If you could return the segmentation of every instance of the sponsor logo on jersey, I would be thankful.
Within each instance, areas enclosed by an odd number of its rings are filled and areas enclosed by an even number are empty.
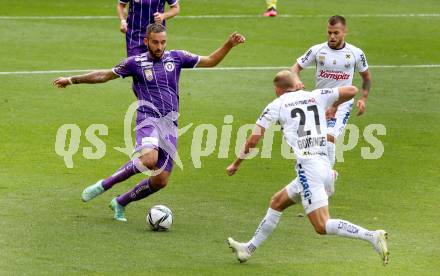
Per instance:
[[[190,52],[183,50],[182,52],[185,56],[193,58],[197,57],[198,56]]]
[[[153,73],[151,69],[145,69],[144,72],[145,76],[148,81],[152,81],[153,79]]]
[[[140,62],[144,62],[148,61],[148,56],[146,54],[143,54],[139,55],[135,57],[135,61],[138,63]]]
[[[175,66],[173,62],[167,62],[166,64],[165,62],[165,67],[166,71],[171,72],[175,69]]]
[[[327,122],[327,127],[329,128],[333,128],[335,126],[336,122],[336,118],[330,118],[332,119],[328,119]]]
[[[299,180],[303,188],[304,199],[309,200],[309,204],[311,204],[311,200],[310,200],[312,196],[312,192],[310,191],[310,187],[308,183],[308,180],[305,174],[305,171],[303,170],[301,165],[299,165],[298,174]]]
[[[316,103],[316,102],[315,98],[308,98],[310,99],[296,101],[294,102],[286,103],[285,106],[286,108],[298,105],[304,105]],[[263,116],[265,113],[262,115]]]
[[[350,78],[350,75],[346,73],[342,72],[334,71],[320,70],[320,73],[318,77],[328,79],[333,79],[338,81],[341,80],[346,80]]]
[[[319,64],[322,66],[324,66],[325,62],[325,57],[326,56],[323,55],[319,56]]]
[[[326,137],[324,136],[320,136],[322,137],[310,137],[299,139],[297,141],[298,148],[301,150],[304,149],[306,149],[314,147],[325,147],[326,145]]]
[[[262,121],[263,117],[265,117],[265,115],[269,113],[269,109],[266,109],[261,115],[259,118],[260,121],[261,119]]]
[[[321,91],[321,95],[324,95],[332,93],[332,90],[330,89],[322,89]]]
[[[360,56],[363,67],[366,67],[367,66],[367,62],[364,54],[361,54]]]
[[[153,63],[151,62],[141,62],[141,67],[144,67],[146,69],[152,68],[153,67]]]
[[[304,63],[307,61],[312,53],[312,52],[311,48],[305,55],[302,59],[301,57],[301,62]]]
[[[346,59],[349,60],[350,60],[351,56],[350,54],[346,54]]]
[[[343,124],[345,125],[350,115],[350,112],[346,112],[346,113],[343,120]]]

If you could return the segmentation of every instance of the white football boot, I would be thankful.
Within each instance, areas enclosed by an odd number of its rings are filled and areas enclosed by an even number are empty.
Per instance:
[[[378,230],[374,232],[374,237],[373,246],[375,250],[380,256],[383,262],[384,267],[387,263],[388,265],[389,254],[390,254],[388,250],[387,243],[388,235],[386,231],[382,230]]]
[[[94,184],[89,186],[85,189],[83,191],[81,195],[81,198],[83,202],[87,202],[106,191],[104,189],[102,186],[102,184],[103,180],[100,180]]]
[[[236,255],[237,259],[241,262],[240,263],[246,262],[251,256],[251,255],[245,243],[241,243],[236,241],[230,237],[229,237],[227,241],[229,246]]]

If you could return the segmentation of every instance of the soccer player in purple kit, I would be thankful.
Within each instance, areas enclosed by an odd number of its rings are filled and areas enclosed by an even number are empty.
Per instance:
[[[213,52],[208,56],[199,56],[186,51],[176,50],[166,51],[167,38],[166,29],[163,25],[155,23],[148,26],[145,41],[148,47],[148,52],[125,59],[111,70],[101,70],[82,75],[58,78],[53,82],[56,87],[63,88],[71,84],[88,83],[92,84],[106,82],[120,77],[124,78],[129,76],[133,78],[133,88],[138,100],[136,127],[136,146],[135,151],[140,153],[140,158],[134,158],[125,164],[112,175],[86,188],[81,195],[82,201],[87,202],[117,184],[147,169],[153,172],[151,176],[143,180],[128,192],[112,199],[110,206],[114,212],[114,218],[119,221],[126,221],[124,210],[129,203],[145,198],[166,186],[173,167],[173,160],[176,154],[177,134],[177,121],[179,106],[178,82],[182,68],[207,67],[213,67],[220,63],[233,47],[246,41],[244,36],[235,32],[231,34],[223,46]]]
[[[117,7],[117,10],[120,21],[120,31],[126,35],[126,43],[127,55],[128,57],[144,53],[148,50],[143,42],[146,34],[146,28],[149,24],[156,23],[165,25],[165,20],[175,16],[180,12],[179,0],[119,0]],[[170,6],[169,10],[165,12],[165,2]],[[126,7],[129,3],[128,14],[126,18]]]

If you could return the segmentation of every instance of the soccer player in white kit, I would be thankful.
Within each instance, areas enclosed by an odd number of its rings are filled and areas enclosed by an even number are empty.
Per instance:
[[[358,239],[370,242],[381,257],[384,265],[388,263],[387,234],[384,230],[370,231],[345,220],[329,218],[328,197],[324,187],[335,180],[334,172],[331,168],[327,153],[327,128],[325,122],[325,111],[331,104],[341,104],[353,98],[357,91],[355,86],[343,86],[338,88],[318,89],[311,92],[295,89],[295,82],[293,74],[288,69],[278,73],[274,80],[276,99],[268,105],[258,120],[240,155],[227,169],[227,174],[231,176],[236,173],[241,163],[257,144],[270,124],[277,122],[281,125],[284,137],[293,150],[297,160],[296,169],[299,179],[300,187],[291,183],[273,195],[267,213],[261,222],[251,240],[245,243],[238,242],[228,237],[228,242],[240,262],[245,262],[271,233],[275,228],[281,216],[283,210],[296,203],[300,197],[305,211],[316,232],[322,235],[326,234]]]
[[[371,86],[371,75],[369,71],[366,57],[362,50],[346,42],[345,37],[347,31],[345,18],[341,16],[336,15],[329,18],[327,29],[327,42],[312,46],[305,54],[298,58],[296,63],[292,66],[291,70],[294,75],[296,83],[296,88],[303,89],[304,85],[300,79],[300,71],[311,66],[316,66],[316,82],[315,89],[326,88],[332,88],[351,85],[355,71],[358,71],[362,79],[362,93],[360,98],[357,103],[358,110],[358,115],[365,113],[365,106]],[[345,128],[351,112],[354,100],[353,99],[338,106],[333,104],[327,111],[328,143],[327,145],[329,157],[332,168],[335,162],[335,141],[343,132]]]

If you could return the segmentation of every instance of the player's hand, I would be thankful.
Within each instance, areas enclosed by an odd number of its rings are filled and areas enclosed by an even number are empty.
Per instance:
[[[70,78],[62,77],[60,77],[58,78],[53,81],[53,85],[54,85],[58,88],[64,88],[71,84],[71,82]]]
[[[336,117],[337,107],[336,107],[332,105],[326,110],[325,116],[326,114],[326,119],[328,120],[332,118],[335,118]]]
[[[155,12],[157,13],[152,14],[154,15],[154,19],[155,23],[162,24],[162,23],[165,19],[165,17],[163,13]]]
[[[127,20],[121,20],[120,26],[120,30],[122,33],[126,33],[127,31],[128,25],[126,21]]]
[[[229,37],[227,43],[232,47],[236,46],[237,45],[245,42],[245,37],[237,32],[233,32]]]
[[[238,166],[233,163],[234,164],[229,165],[226,170],[226,173],[230,176],[234,175],[238,169]]]
[[[366,106],[365,108],[365,99],[359,99],[357,103],[357,105],[358,111],[357,116],[359,116],[363,114],[364,114]]]
[[[304,89],[305,86],[304,85],[301,81],[299,81],[294,84],[294,89],[296,90],[300,90]]]

